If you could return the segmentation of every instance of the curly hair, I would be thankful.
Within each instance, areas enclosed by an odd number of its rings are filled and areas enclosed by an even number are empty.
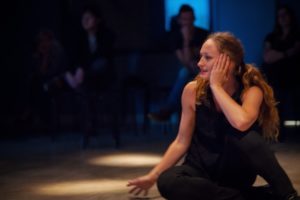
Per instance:
[[[279,119],[277,107],[276,108],[277,103],[274,97],[273,89],[269,85],[260,71],[253,64],[244,64],[244,52],[243,47],[240,41],[232,34],[228,32],[216,32],[218,33],[213,33],[208,36],[207,40],[212,39],[217,46],[220,52],[227,54],[230,58],[236,64],[235,73],[237,80],[243,84],[243,89],[241,95],[242,96],[250,87],[255,86],[259,87],[263,92],[263,100],[258,118],[258,122],[262,129],[263,137],[269,140],[277,140],[279,133]],[[207,90],[209,83],[209,81],[197,76],[195,79],[197,83],[196,90],[196,102],[199,103],[206,98]]]

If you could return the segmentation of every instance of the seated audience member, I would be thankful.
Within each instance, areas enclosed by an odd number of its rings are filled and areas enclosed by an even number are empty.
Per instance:
[[[299,101],[299,81],[297,81],[297,73],[295,73],[296,68],[300,65],[300,34],[295,16],[291,9],[287,5],[282,5],[277,8],[275,24],[274,30],[265,37],[263,58],[264,62],[262,66],[263,71],[271,85],[274,87],[275,95],[279,101],[279,112],[282,124],[282,132],[281,139],[283,139],[285,130],[283,124],[284,120],[296,120],[300,113],[297,104]]]
[[[79,38],[76,42],[78,44],[74,58],[74,63],[73,65],[75,69],[67,72],[65,76],[66,80],[71,88],[78,93],[79,101],[81,105],[82,127],[85,135],[83,143],[85,147],[88,143],[89,137],[93,131],[95,133],[95,105],[95,93],[100,93],[111,88],[111,81],[114,77],[113,65],[112,60],[113,53],[114,35],[106,25],[103,18],[98,9],[88,5],[83,11],[81,18],[81,24],[82,32]]]
[[[174,49],[176,56],[182,64],[182,68],[178,72],[177,78],[169,94],[165,104],[156,112],[151,113],[148,115],[150,119],[161,121],[165,121],[169,119],[172,114],[176,111],[180,110],[180,100],[181,94],[185,84],[194,78],[198,72],[196,65],[197,61],[199,58],[199,48],[202,44],[208,35],[208,31],[198,27],[194,25],[195,18],[193,8],[188,5],[183,4],[180,8],[177,18],[180,27],[176,29],[172,32],[170,45],[172,45],[172,49]]]
[[[54,113],[54,103],[56,95],[62,88],[64,84],[63,77],[66,67],[67,59],[64,50],[62,46],[54,36],[53,32],[49,30],[43,30],[39,32],[37,37],[34,52],[32,58],[31,69],[29,73],[29,85],[26,91],[27,91],[26,111],[23,114],[22,118],[29,118],[38,115],[40,120],[43,124],[43,129],[48,132],[50,131],[54,131],[55,124]]]

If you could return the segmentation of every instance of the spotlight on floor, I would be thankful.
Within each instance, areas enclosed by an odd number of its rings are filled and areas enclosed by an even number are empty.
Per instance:
[[[116,154],[112,155],[102,156],[89,160],[89,163],[95,165],[107,166],[122,167],[151,167],[158,163],[161,159],[160,155],[149,154],[145,154],[125,153],[127,154],[121,153],[123,154]]]
[[[91,180],[73,181],[56,183],[43,185],[38,187],[34,188],[34,192],[38,194],[44,195],[57,196],[62,196],[83,195],[98,194],[114,192],[114,193],[119,191],[123,192],[129,189],[126,186],[127,181],[125,180],[110,180],[104,179],[102,180]]]

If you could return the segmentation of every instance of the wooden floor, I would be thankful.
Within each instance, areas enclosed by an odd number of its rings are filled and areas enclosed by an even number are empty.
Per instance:
[[[121,149],[117,150],[112,147],[113,142],[108,138],[100,136],[95,137],[89,149],[85,150],[80,150],[80,138],[72,135],[67,135],[62,137],[53,143],[46,137],[32,138],[16,141],[1,141],[0,146],[1,153],[0,168],[0,199],[5,200],[66,200],[70,199],[75,200],[117,200],[140,199],[153,199],[162,200],[155,186],[152,188],[147,198],[136,198],[128,193],[128,189],[126,184],[129,179],[142,175],[148,171],[154,164],[158,162],[163,152],[172,138],[172,135],[157,137],[149,134],[132,135],[127,138],[123,139],[123,145]],[[296,189],[300,192],[300,142],[292,138],[285,142],[272,145],[281,164],[290,177]],[[255,184],[262,184],[263,180],[259,178]]]

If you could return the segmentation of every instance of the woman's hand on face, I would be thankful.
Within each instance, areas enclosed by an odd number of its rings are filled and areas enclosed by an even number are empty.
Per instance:
[[[214,64],[212,68],[209,80],[210,82],[210,86],[220,86],[222,87],[225,82],[228,81],[229,75],[229,67],[231,62],[229,56],[225,54],[220,54],[220,55],[217,60]]]
[[[135,179],[128,181],[127,187],[133,186],[133,188],[128,192],[138,196],[140,193],[144,191],[144,195],[145,197],[148,193],[148,190],[155,184],[156,180],[156,178],[151,176],[152,175],[147,174],[147,175],[139,177]]]

